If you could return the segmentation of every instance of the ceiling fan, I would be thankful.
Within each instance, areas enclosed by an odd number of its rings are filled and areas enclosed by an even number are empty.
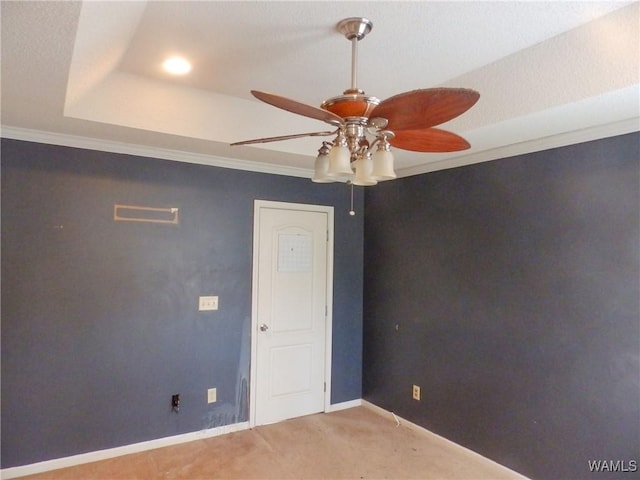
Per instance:
[[[232,143],[231,146],[271,142],[313,136],[335,136],[334,141],[323,141],[315,165],[314,182],[324,183],[348,179],[352,184],[367,186],[382,181],[396,178],[391,147],[418,152],[452,152],[467,149],[471,146],[465,139],[453,133],[433,127],[457,117],[473,106],[479,99],[479,93],[471,89],[455,88],[435,88],[415,90],[399,94],[383,100],[367,95],[357,87],[357,45],[372,29],[373,23],[366,18],[350,17],[339,22],[336,27],[352,44],[351,87],[339,95],[324,101],[319,108],[274,94],[251,90],[252,95],[263,102],[284,110],[328,123],[336,128],[331,131],[314,132],[263,138]]]

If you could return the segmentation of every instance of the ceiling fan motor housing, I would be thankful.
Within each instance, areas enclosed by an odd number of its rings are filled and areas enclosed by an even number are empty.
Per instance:
[[[372,112],[380,103],[380,99],[372,96],[368,96],[361,92],[353,93],[347,90],[343,95],[334,97],[327,100],[321,104],[321,108],[331,112],[341,117],[346,120],[355,119],[366,122]]]

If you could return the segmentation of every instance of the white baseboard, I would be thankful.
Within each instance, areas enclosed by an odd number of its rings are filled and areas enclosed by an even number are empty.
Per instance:
[[[244,422],[231,425],[147,441],[139,443],[55,459],[22,466],[8,468],[0,470],[0,479],[6,480],[74,466],[120,456],[178,444],[248,429],[250,423]],[[359,399],[350,401],[332,404],[327,412],[333,412],[360,406],[363,402]]]
[[[392,420],[413,430],[435,439],[440,443],[450,449],[456,450],[462,454],[473,457],[480,460],[488,465],[502,469],[514,479],[519,480],[529,480],[528,478],[506,467],[471,450],[445,438],[430,431],[423,427],[398,416],[391,412],[363,399],[361,402],[362,406],[384,416],[389,416]]]
[[[330,410],[329,408],[328,413],[347,409],[361,406],[362,404],[362,400],[360,399],[355,399],[357,400],[353,400],[339,403],[330,405]]]
[[[249,429],[248,421],[234,424],[168,437],[161,438],[129,445],[75,455],[36,463],[28,465],[8,468],[0,470],[0,478],[6,480],[20,477],[83,464],[125,455],[188,442]]]
[[[0,470],[0,479],[6,480],[107,459],[125,455],[183,443],[249,429],[248,421],[235,424],[184,434],[147,441],[129,445],[40,462],[28,465],[8,468]],[[328,413],[362,406],[384,416],[388,416],[393,420],[413,430],[436,439],[449,448],[479,459],[486,463],[505,470],[515,479],[522,480],[529,480],[525,477],[475,452],[430,431],[372,403],[361,399],[357,399],[331,405]]]

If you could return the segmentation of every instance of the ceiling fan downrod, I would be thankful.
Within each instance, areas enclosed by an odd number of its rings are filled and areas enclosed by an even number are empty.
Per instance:
[[[365,92],[357,88],[358,47],[358,42],[366,36],[372,29],[373,25],[371,21],[362,17],[352,17],[341,20],[337,25],[338,30],[349,40],[351,41],[352,47],[351,78],[351,88],[345,91],[344,94],[355,93],[363,94]]]
[[[369,116],[376,106],[380,105],[380,100],[375,97],[365,95],[363,90],[357,88],[357,77],[358,57],[357,48],[358,42],[366,36],[371,30],[373,26],[371,21],[362,17],[352,17],[341,20],[337,25],[337,30],[350,40],[352,45],[351,80],[351,87],[343,92],[343,94],[326,100],[321,104],[320,108],[335,114],[340,117],[347,123],[351,123],[365,126]]]

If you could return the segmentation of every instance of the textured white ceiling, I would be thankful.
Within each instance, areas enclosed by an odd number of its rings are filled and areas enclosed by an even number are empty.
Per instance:
[[[229,147],[228,143],[252,138],[325,130],[324,124],[265,105],[250,97],[250,89],[272,92],[316,106],[350,86],[351,44],[334,29],[340,18],[363,15],[373,21],[373,30],[359,45],[359,88],[382,99],[403,91],[440,86],[470,87],[481,92],[481,100],[468,113],[442,126],[469,139],[473,149],[452,154],[422,154],[395,150],[398,171],[407,175],[476,162],[639,129],[640,2],[456,2],[171,2],[20,2],[2,1],[2,123],[4,136],[110,149],[220,165],[309,176],[320,141],[310,138],[255,146]],[[159,66],[170,53],[183,54],[193,62],[193,72],[187,77],[169,78]]]

